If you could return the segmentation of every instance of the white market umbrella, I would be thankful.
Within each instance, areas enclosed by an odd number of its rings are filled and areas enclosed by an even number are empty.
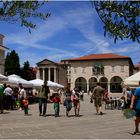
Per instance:
[[[14,86],[16,85],[16,86],[20,83],[25,87],[32,87],[33,85],[33,84],[26,80],[17,75],[13,74],[14,75],[9,75],[8,78],[8,83]]]
[[[57,87],[60,88],[64,88],[64,86],[60,84],[57,84]]]
[[[2,80],[6,80],[9,79],[5,76],[1,74],[0,75],[0,81]]]
[[[39,87],[43,85],[44,83],[45,82],[41,79],[36,79],[28,81],[33,84],[34,87]],[[54,82],[53,82],[49,80],[47,82],[49,83],[47,84],[49,87],[53,87],[58,88],[56,87],[63,88],[63,86]]]
[[[48,82],[48,86],[51,87],[57,87],[57,83],[53,82],[49,80]]]
[[[140,71],[138,72],[133,75],[129,77],[124,80],[124,85],[132,87],[137,87],[139,85],[140,77]]]
[[[40,79],[33,79],[35,80],[31,80],[28,82],[32,83],[34,87],[39,87],[43,85],[44,81]]]
[[[1,74],[0,75],[0,84],[6,83],[8,79],[7,77]]]

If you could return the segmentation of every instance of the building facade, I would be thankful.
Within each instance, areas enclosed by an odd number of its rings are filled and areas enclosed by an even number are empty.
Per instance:
[[[0,36],[0,73],[4,75],[4,71],[5,57],[5,50],[7,49],[9,48],[7,48],[3,45],[3,41],[4,37],[1,33]]]
[[[140,61],[138,64],[134,65],[134,74],[140,71]]]
[[[79,90],[83,90],[87,92],[95,87],[97,82],[100,82],[102,86],[103,87],[109,91],[111,93],[121,93],[122,91],[122,87],[121,85],[123,80],[133,74],[133,71],[134,67],[131,58],[126,56],[122,56],[115,54],[93,54],[85,56],[82,57],[64,60],[61,61],[66,65],[67,65],[67,80],[72,90],[75,87],[79,89]]]
[[[37,63],[37,69],[36,78],[42,79],[43,80],[47,80],[47,81],[49,80],[63,85],[66,86],[66,70],[63,64],[59,63],[56,63],[50,60],[46,59],[42,60],[42,61]]]
[[[133,74],[134,66],[130,57],[126,56],[120,56],[122,55],[107,53],[109,54],[93,54],[76,58],[61,60],[61,63],[59,64],[46,59],[38,63],[37,64],[37,78],[39,78],[45,80],[50,80],[61,84],[65,86],[70,86],[71,90],[76,87],[80,90],[84,90],[86,92],[90,91],[92,89],[96,86],[97,82],[100,82],[102,87],[103,87],[109,91],[109,93],[122,93],[122,87],[121,85],[124,79],[125,79]]]

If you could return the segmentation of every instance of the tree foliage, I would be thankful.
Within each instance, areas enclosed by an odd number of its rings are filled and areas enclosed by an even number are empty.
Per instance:
[[[4,1],[0,0],[0,19],[1,21],[5,21],[10,23],[14,23],[16,22],[20,23],[20,25],[28,28],[30,32],[30,29],[32,29],[36,27],[36,24],[32,22],[31,18],[38,18],[44,20],[46,20],[50,15],[50,13],[46,13],[39,11],[40,7],[41,7],[48,1],[36,1],[38,0],[30,1]]]
[[[20,66],[19,57],[17,53],[16,53],[14,49],[13,52],[12,50],[9,54],[8,52],[5,60],[5,75],[9,75],[13,74],[20,75]]]
[[[31,80],[36,78],[36,73],[33,68],[30,67],[29,61],[26,61],[25,63],[24,61],[23,68],[21,68],[21,77],[27,80]]]
[[[36,78],[36,70],[34,68],[30,67],[30,65],[29,61],[24,62],[23,67],[20,67],[20,62],[19,57],[15,50],[12,50],[9,54],[8,52],[5,60],[5,75],[8,75],[15,74],[22,77],[23,78],[27,80],[31,80]]]
[[[92,1],[92,4],[94,4],[96,10],[99,16],[104,24],[104,30],[105,36],[107,35],[113,37],[115,42],[119,39],[123,40],[125,38],[129,39],[136,42],[140,43],[140,1],[115,1],[112,0],[108,1]]]

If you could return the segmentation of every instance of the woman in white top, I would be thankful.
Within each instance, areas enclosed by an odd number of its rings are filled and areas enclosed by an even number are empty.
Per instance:
[[[26,92],[21,83],[19,85],[19,93],[18,97],[20,106],[19,110],[23,110],[23,99],[27,98],[26,97]]]

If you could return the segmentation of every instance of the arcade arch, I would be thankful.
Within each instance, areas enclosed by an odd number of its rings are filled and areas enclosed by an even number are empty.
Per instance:
[[[123,81],[121,77],[117,76],[115,76],[111,78],[110,83],[110,92],[115,93],[122,93],[122,89],[121,85],[122,81]]]
[[[87,89],[87,80],[85,78],[81,77],[80,77],[76,79],[75,82],[75,87],[79,90],[84,90],[86,93]]]
[[[89,80],[89,89],[90,91],[96,86],[97,82],[97,78],[93,77],[92,76]]]
[[[100,83],[103,88],[108,90],[108,79],[105,77],[101,77],[99,81]]]

